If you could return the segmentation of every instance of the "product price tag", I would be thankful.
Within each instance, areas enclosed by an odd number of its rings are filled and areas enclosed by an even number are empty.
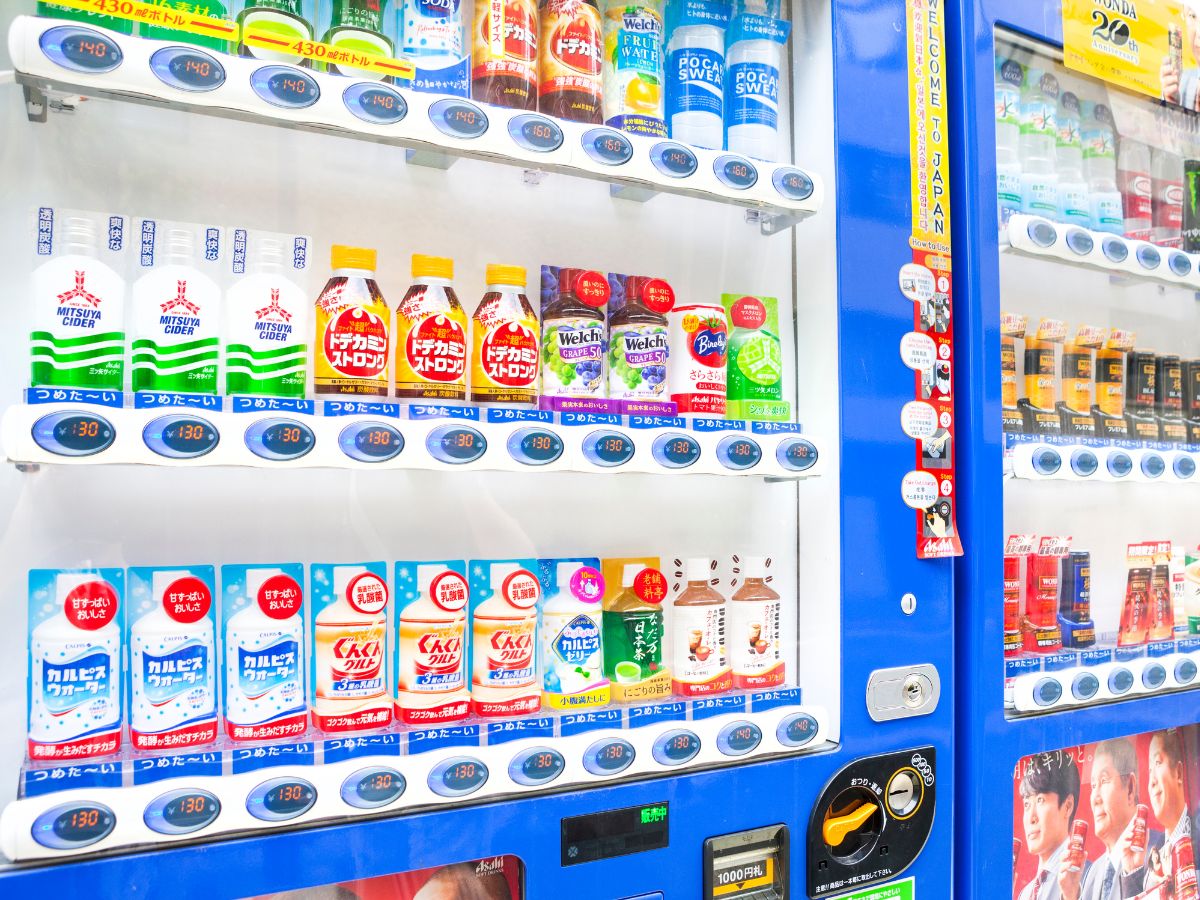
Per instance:
[[[344,47],[316,41],[294,40],[271,30],[253,26],[243,29],[241,42],[248,46],[275,52],[294,55],[349,69],[355,69],[373,72],[403,80],[410,80],[416,73],[415,66],[410,62],[383,56],[359,49],[351,50]]]
[[[176,8],[131,0],[54,0],[57,5],[133,21],[150,25],[182,31],[188,33],[233,41],[237,39],[238,29],[236,24],[227,20],[190,12],[185,12],[183,8]]]

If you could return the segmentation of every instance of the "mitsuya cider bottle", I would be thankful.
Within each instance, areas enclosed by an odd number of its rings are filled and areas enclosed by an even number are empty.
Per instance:
[[[676,695],[688,697],[722,693],[731,689],[734,681],[727,661],[726,640],[727,603],[724,597],[709,585],[712,560],[705,558],[691,558],[686,561],[686,587],[674,601],[672,687]]]
[[[316,302],[316,324],[314,350],[314,389],[317,394],[325,394],[386,397],[388,393],[389,325],[390,311],[375,279],[376,250],[334,245],[331,252],[332,275]]]

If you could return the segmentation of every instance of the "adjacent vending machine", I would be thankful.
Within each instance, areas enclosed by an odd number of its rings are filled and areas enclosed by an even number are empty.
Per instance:
[[[967,4],[951,39],[958,266],[959,319],[960,395],[967,412],[960,438],[960,525],[970,553],[958,574],[956,897],[1189,898],[1198,896],[1194,847],[1200,779],[1198,666],[1200,659],[1200,310],[1197,65],[1200,37],[1195,3],[979,2]]]
[[[955,551],[945,103],[940,11],[918,2],[482,0],[170,2],[60,0],[7,16],[1,161],[9,323],[0,338],[3,648],[0,654],[0,894],[194,897],[733,898],[948,896],[952,791],[951,560]]]

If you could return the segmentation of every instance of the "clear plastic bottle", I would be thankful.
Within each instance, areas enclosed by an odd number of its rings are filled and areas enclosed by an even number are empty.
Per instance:
[[[674,694],[687,697],[711,695],[728,691],[733,683],[726,650],[726,628],[727,606],[726,599],[709,585],[712,561],[707,558],[689,558],[686,562],[686,586],[673,603],[673,619],[672,686]]]
[[[1153,148],[1151,152],[1153,241],[1160,245],[1178,248],[1182,246],[1183,192],[1183,162],[1181,157],[1165,149]]]
[[[1073,92],[1065,91],[1060,94],[1056,114],[1056,157],[1058,221],[1087,228],[1090,222],[1088,188],[1083,175],[1080,107],[1078,98]]]
[[[761,557],[745,557],[742,562],[745,580],[732,596],[729,606],[729,636],[730,658],[735,689],[758,689],[778,686],[785,682],[786,670],[782,652],[780,595],[766,584],[766,560]]]
[[[1057,130],[1055,122],[1059,89],[1056,77],[1043,69],[1031,68],[1027,70],[1021,94],[1019,156],[1021,172],[1021,211],[1026,214],[1042,216],[1053,220],[1058,217],[1057,175],[1056,164]]]
[[[470,398],[473,402],[532,406],[536,404],[539,367],[539,329],[537,317],[526,295],[526,270],[521,266],[489,264],[486,270],[487,290],[472,318],[470,325],[471,367]]]
[[[662,0],[609,0],[602,11],[604,80],[603,106],[606,125],[630,132],[653,136],[665,136],[663,81],[664,77]]]
[[[1002,58],[997,60],[995,79],[996,156],[997,170],[997,192],[999,223],[1003,228],[1012,214],[1020,212],[1021,195],[1019,151],[1020,139],[1020,92],[1025,76],[1024,67],[1013,59]]]
[[[780,20],[780,0],[735,0],[733,22],[727,35],[725,108],[726,124],[726,148],[732,152],[766,161],[774,161],[779,158],[780,144],[778,129],[779,88],[781,59],[791,23]]]
[[[687,0],[668,0],[666,14],[669,31],[666,58],[666,110],[668,130],[671,138],[697,147],[720,150],[724,145],[724,119],[725,22],[708,22],[697,17]]]
[[[564,267],[558,274],[558,298],[544,307],[542,319],[542,396],[605,397],[605,325],[601,309],[582,302],[576,295],[575,283],[584,270]]]
[[[1131,138],[1122,137],[1118,143],[1117,164],[1117,182],[1122,198],[1124,218],[1124,233],[1127,238],[1151,241],[1153,227],[1151,161],[1150,149],[1147,145]]]
[[[1081,132],[1083,148],[1083,171],[1089,194],[1090,228],[1095,231],[1123,235],[1124,229],[1121,196],[1116,182],[1115,141],[1111,112],[1106,105],[1085,99],[1081,104]]]
[[[596,571],[577,561],[563,561],[556,565],[556,593],[548,595],[542,607],[539,633],[543,702],[552,709],[572,709],[607,705],[611,693],[603,665],[601,592]]]
[[[614,684],[616,699],[621,700],[626,685],[644,685],[634,696],[641,699],[664,695],[670,691],[669,679],[660,676],[668,672],[664,664],[664,614],[661,602],[649,602],[635,592],[636,577],[647,567],[640,563],[629,563],[623,567],[620,593],[605,601],[602,615],[605,673]],[[646,684],[650,679],[654,679],[653,684]]]
[[[665,399],[667,395],[669,355],[668,325],[666,316],[650,309],[644,304],[644,291],[650,279],[640,276],[630,276],[626,282],[626,302],[611,315],[609,323],[609,396],[614,399],[640,401]]]

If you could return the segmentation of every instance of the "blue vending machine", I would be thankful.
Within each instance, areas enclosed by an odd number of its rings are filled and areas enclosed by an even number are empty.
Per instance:
[[[1197,687],[1200,616],[1197,451],[1200,441],[1200,281],[1196,237],[1196,21],[1192,4],[1001,2],[966,3],[950,39],[955,174],[953,183],[960,306],[960,398],[966,411],[959,456],[963,493],[959,522],[970,553],[956,580],[959,595],[955,897],[1180,898],[1196,896],[1195,817],[1200,786]]]
[[[594,3],[241,1],[92,4],[73,0],[8,15],[0,256],[12,288],[0,345],[3,586],[0,895],[213,898],[644,898],[947,898],[954,785],[951,559],[955,553],[950,259],[942,17],[918,0]]]

